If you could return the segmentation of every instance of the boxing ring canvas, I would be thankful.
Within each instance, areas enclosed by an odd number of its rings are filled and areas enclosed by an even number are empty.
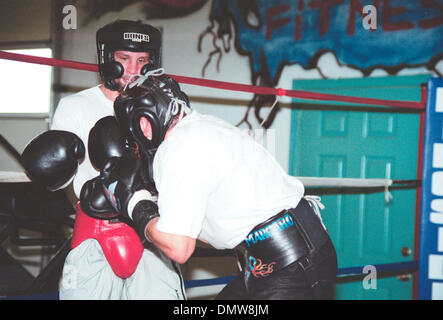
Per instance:
[[[421,217],[419,273],[419,299],[427,299],[443,300],[443,132],[442,128],[443,120],[443,78],[435,79],[430,80],[428,84],[428,99],[426,115],[426,127],[424,143],[422,190]]]
[[[295,99],[292,114],[292,120],[289,174],[297,176],[356,178],[416,179],[417,171],[417,154],[419,137],[420,115],[416,110],[410,111],[388,110],[372,106],[352,105],[340,102],[314,102]],[[322,212],[323,219],[329,230],[338,254],[339,268],[357,266],[409,262],[414,260],[414,233],[416,189],[390,190],[393,197],[387,204],[383,188],[370,191],[359,188],[352,188],[340,195],[341,189],[333,194],[321,194],[322,200],[326,207]],[[420,76],[332,80],[293,81],[294,89],[372,98],[399,100],[420,101],[421,97],[420,85],[427,82],[429,75]],[[413,291],[413,278],[404,277],[399,279],[395,277],[377,277],[377,290],[365,289],[361,280],[337,284],[336,299],[412,299]]]

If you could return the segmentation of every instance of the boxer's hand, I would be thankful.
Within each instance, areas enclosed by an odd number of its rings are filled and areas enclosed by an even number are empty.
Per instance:
[[[88,144],[88,152],[91,163],[97,170],[101,170],[104,166],[107,160],[113,157],[122,157],[125,152],[128,151],[126,144],[126,138],[120,129],[114,116],[107,116],[97,121],[89,133]]]
[[[80,197],[80,205],[83,211],[89,216],[96,219],[110,220],[116,218],[120,215],[108,201],[104,193],[101,177],[97,175],[97,177],[90,180],[86,182],[83,186],[81,190]]]
[[[27,173],[31,180],[53,190],[62,188],[67,186],[76,173],[79,164],[85,156],[85,147],[82,141],[78,136],[71,132],[59,130],[50,130],[41,134],[32,140],[25,148],[21,156],[22,163]]]
[[[147,224],[153,219],[159,216],[158,212],[158,208],[155,202],[156,198],[145,188],[141,167],[142,166],[141,159],[131,153],[127,153],[124,157],[118,158],[112,158],[106,162],[100,176],[101,181],[105,196],[117,212],[125,217],[129,217],[133,222],[138,233],[144,236]]]

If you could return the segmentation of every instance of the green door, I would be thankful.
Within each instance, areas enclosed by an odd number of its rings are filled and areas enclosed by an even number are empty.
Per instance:
[[[296,176],[360,178],[416,179],[419,126],[419,114],[412,111],[392,112],[380,107],[358,107],[338,102],[331,103],[295,100],[291,116],[290,174]],[[322,212],[323,220],[329,231],[337,251],[339,268],[412,261],[414,256],[415,189],[391,189],[393,199],[386,203],[384,190],[348,190],[343,193],[338,192],[320,195],[326,207]],[[332,80],[316,80],[294,81],[294,89],[353,96],[397,100],[420,101],[420,84],[425,83],[429,75],[422,76],[390,77]],[[377,275],[376,281],[364,286],[362,279],[337,284],[336,299],[412,299],[413,278],[381,277]],[[408,255],[403,255],[408,247],[412,252]],[[333,109],[321,105],[336,105]]]

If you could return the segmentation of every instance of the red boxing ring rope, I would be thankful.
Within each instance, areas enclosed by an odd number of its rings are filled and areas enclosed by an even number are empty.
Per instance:
[[[423,101],[419,102],[410,101],[390,100],[356,97],[312,92],[297,90],[287,90],[280,88],[274,88],[250,85],[228,82],[189,77],[173,75],[169,75],[180,83],[202,86],[226,90],[246,92],[257,94],[285,96],[302,99],[348,102],[369,105],[387,106],[397,108],[417,109],[422,111],[426,110]],[[0,59],[4,59],[30,63],[46,65],[57,67],[61,67],[87,71],[98,72],[98,66],[94,64],[79,62],[68,60],[61,60],[7,52],[0,50]]]

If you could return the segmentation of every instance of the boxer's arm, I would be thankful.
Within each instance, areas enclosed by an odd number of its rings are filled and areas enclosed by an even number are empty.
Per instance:
[[[182,264],[186,262],[191,256],[195,249],[196,243],[196,239],[187,236],[168,233],[163,232],[158,230],[156,226],[159,219],[158,217],[152,220],[147,226],[145,234],[148,239],[161,250],[165,253],[164,254],[177,263]]]

